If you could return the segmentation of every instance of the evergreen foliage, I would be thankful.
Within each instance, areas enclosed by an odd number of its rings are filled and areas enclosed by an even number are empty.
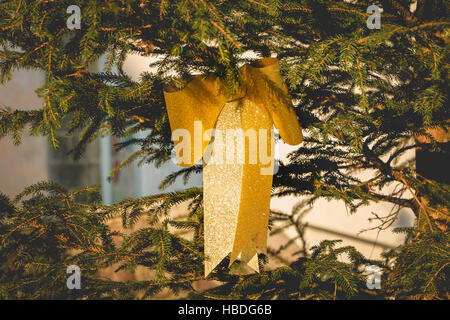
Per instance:
[[[35,184],[13,199],[0,195],[0,299],[89,298],[134,298],[136,292],[148,299],[166,288],[177,294],[193,298],[290,299],[379,298],[449,299],[449,185],[418,174],[413,162],[399,161],[406,151],[417,148],[434,152],[446,152],[431,131],[437,129],[448,130],[449,15],[447,2],[443,0],[318,1],[302,0],[159,0],[50,1],[6,0],[0,2],[0,77],[3,84],[17,68],[45,71],[46,82],[37,92],[44,102],[30,111],[14,110],[0,105],[0,137],[10,137],[18,145],[27,125],[32,135],[45,135],[54,148],[58,148],[58,133],[62,123],[67,123],[71,132],[82,129],[78,144],[71,152],[78,159],[90,141],[109,132],[121,138],[144,132],[144,138],[131,138],[119,144],[120,149],[134,143],[140,147],[123,165],[135,160],[160,165],[169,160],[173,146],[162,91],[164,84],[182,85],[182,80],[196,73],[212,72],[228,81],[230,94],[239,87],[238,66],[252,60],[241,54],[251,52],[260,57],[278,56],[306,137],[298,149],[291,153],[274,178],[274,196],[308,196],[307,200],[291,213],[271,212],[272,234],[292,226],[303,239],[302,211],[320,198],[342,200],[351,211],[378,201],[390,202],[394,207],[389,216],[376,216],[380,231],[393,224],[401,208],[410,208],[416,216],[415,227],[399,230],[408,234],[406,243],[386,253],[383,261],[368,261],[352,247],[341,246],[335,241],[325,241],[313,249],[297,252],[291,264],[258,274],[242,275],[236,270],[230,273],[225,260],[207,279],[221,282],[215,288],[200,292],[194,283],[203,279],[202,189],[194,189],[123,201],[110,206],[103,205],[97,190],[88,187],[74,192],[49,182]],[[113,264],[119,270],[141,267],[154,272],[154,280],[120,282],[98,278],[98,271]],[[143,72],[137,82],[123,71],[124,60],[130,53],[158,57],[154,73]],[[363,269],[371,263],[383,267],[382,290],[367,291]],[[106,221],[121,215],[124,227],[132,226],[141,218],[147,219],[147,226],[128,234],[111,231]],[[76,264],[82,269],[83,290],[66,290],[67,266]],[[367,29],[367,7],[374,4],[382,8],[381,29]],[[69,30],[66,25],[68,7],[75,4],[81,8],[81,29]],[[170,185],[176,179],[202,170],[195,165],[167,177],[162,186]],[[183,219],[174,219],[169,214],[171,207],[184,202],[190,204]],[[90,67],[104,56],[107,62],[94,72]],[[356,174],[364,170],[373,173],[369,179],[362,179]],[[291,241],[270,253],[277,255],[291,245]],[[77,200],[76,193],[88,193],[85,201]],[[395,186],[394,192],[386,194],[382,188]],[[261,257],[260,261],[263,266],[267,257]],[[189,232],[188,239],[180,231]]]

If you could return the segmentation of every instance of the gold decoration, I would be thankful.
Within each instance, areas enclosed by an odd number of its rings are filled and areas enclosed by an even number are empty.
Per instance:
[[[193,165],[203,158],[204,216],[205,254],[207,258],[205,262],[205,277],[231,252],[230,266],[240,254],[240,258],[258,272],[257,248],[264,254],[267,250],[267,233],[274,160],[274,152],[273,125],[275,125],[284,141],[292,145],[298,144],[304,139],[296,117],[288,90],[279,72],[279,66],[277,58],[264,58],[253,63],[242,66],[239,71],[241,83],[237,93],[231,98],[227,96],[225,83],[214,75],[196,76],[181,90],[168,86],[164,93],[179,166],[188,167]],[[233,132],[231,139],[228,132]]]

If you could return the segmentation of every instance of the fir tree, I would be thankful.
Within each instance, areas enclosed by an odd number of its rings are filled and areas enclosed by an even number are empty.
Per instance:
[[[414,1],[406,0],[360,1],[172,0],[38,1],[8,0],[0,2],[0,66],[2,82],[8,81],[11,71],[19,69],[35,69],[45,71],[46,81],[37,93],[44,103],[30,111],[2,109],[0,115],[0,137],[10,136],[17,145],[27,124],[32,135],[46,135],[53,147],[58,148],[58,132],[64,121],[71,131],[82,129],[78,145],[71,151],[77,159],[89,142],[107,132],[124,138],[145,131],[145,137],[129,139],[117,147],[135,144],[140,147],[123,166],[136,159],[159,165],[169,160],[173,146],[162,91],[164,84],[181,85],[180,79],[192,76],[193,72],[212,72],[227,81],[231,93],[239,87],[238,66],[251,60],[242,57],[243,52],[251,52],[260,57],[277,55],[292,96],[299,121],[307,134],[304,143],[291,154],[274,178],[274,196],[308,196],[308,200],[292,213],[272,212],[271,220],[283,222],[283,227],[273,227],[272,233],[293,225],[303,238],[302,209],[321,198],[342,200],[352,211],[378,201],[388,202],[396,207],[389,216],[376,217],[382,230],[393,223],[402,207],[411,208],[417,218],[414,227],[400,230],[408,234],[406,243],[385,254],[385,261],[375,261],[383,270],[383,290],[371,292],[365,288],[364,265],[373,264],[351,247],[339,247],[335,241],[325,241],[311,251],[299,252],[290,265],[247,276],[230,273],[224,261],[207,279],[220,281],[221,285],[206,291],[197,290],[194,282],[203,279],[202,189],[193,189],[125,201],[109,206],[102,205],[97,192],[88,188],[72,193],[53,183],[39,183],[28,188],[13,201],[1,195],[0,298],[130,298],[139,290],[145,299],[167,288],[178,294],[196,298],[252,298],[307,299],[364,297],[449,299],[449,186],[445,181],[425,175],[410,162],[402,163],[398,160],[407,150],[416,149],[445,154],[449,147],[433,134],[433,129],[447,132],[449,119],[448,98],[449,21],[448,2],[441,0]],[[99,269],[118,264],[118,269],[134,270],[138,266],[155,271],[154,279],[148,281],[114,282],[96,277]],[[132,80],[122,69],[125,58],[130,53],[162,57],[154,63],[157,73],[142,73],[138,81]],[[149,225],[128,235],[111,232],[106,223],[113,216],[121,216],[125,227],[144,217]],[[84,283],[82,290],[66,290],[67,265],[80,265]],[[382,8],[381,29],[368,29],[366,8],[374,4]],[[81,7],[81,28],[70,30],[66,24],[70,4]],[[195,165],[167,177],[162,187],[202,169]],[[184,219],[174,219],[169,214],[171,207],[182,202],[190,203]],[[92,72],[88,66],[106,55],[106,64],[97,72]],[[372,177],[364,181],[355,174],[362,170],[373,172]],[[87,201],[78,201],[74,195],[78,192],[88,192]],[[386,195],[382,189],[387,186],[396,186],[395,192]],[[175,230],[192,231],[188,240]],[[277,254],[293,243],[287,243],[272,254]],[[121,237],[121,244],[114,243],[112,237]],[[349,262],[342,262],[342,255],[349,256]],[[268,257],[260,257],[262,266]]]

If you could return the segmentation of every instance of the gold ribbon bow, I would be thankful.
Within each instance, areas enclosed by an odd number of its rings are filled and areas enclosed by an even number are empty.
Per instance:
[[[205,254],[207,258],[205,262],[205,277],[231,252],[230,266],[240,254],[241,260],[259,272],[257,248],[266,255],[267,247],[267,233],[274,160],[273,129],[274,123],[285,143],[297,145],[304,139],[286,86],[279,72],[279,66],[277,58],[265,58],[243,66],[239,70],[241,85],[237,93],[231,98],[227,96],[225,83],[214,75],[196,76],[181,90],[171,87],[165,88],[164,94],[179,166],[190,167],[203,158],[204,218]],[[225,140],[223,134],[219,137],[218,132],[227,133]],[[222,161],[226,153],[226,162]],[[233,132],[231,138],[228,132]]]

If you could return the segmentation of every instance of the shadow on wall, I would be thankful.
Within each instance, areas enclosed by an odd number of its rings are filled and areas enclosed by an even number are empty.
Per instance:
[[[69,152],[78,143],[79,130],[69,135],[68,136],[63,124],[59,134],[59,148],[54,150],[49,143],[47,147],[48,153],[48,165],[49,179],[54,181],[62,185],[71,191],[75,190],[88,185],[100,185],[101,181],[100,170],[100,154],[99,141],[96,140],[88,144],[85,151],[80,159],[75,160]]]

